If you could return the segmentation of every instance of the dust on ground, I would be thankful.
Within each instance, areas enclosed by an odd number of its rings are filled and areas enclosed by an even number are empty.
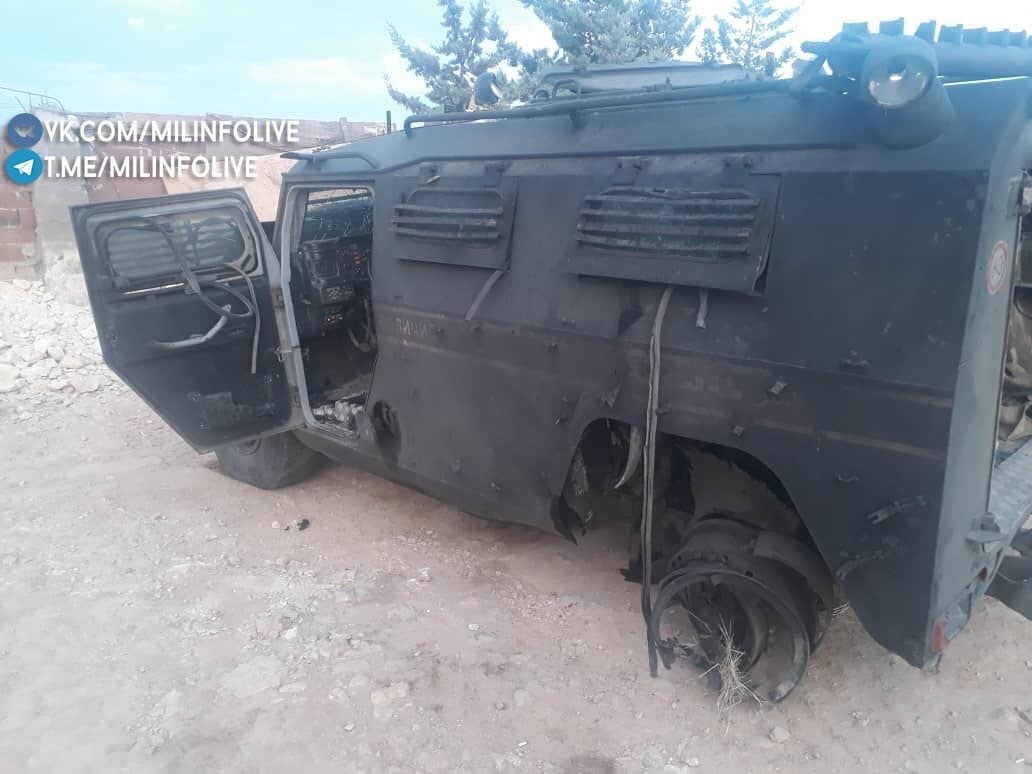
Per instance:
[[[968,629],[951,645],[939,675],[923,674],[876,646],[849,612],[836,620],[799,689],[778,707],[738,706],[727,720],[718,715],[714,696],[691,668],[649,677],[636,587],[621,579],[625,536],[609,529],[588,534],[578,545],[530,529],[478,520],[427,497],[346,467],[329,466],[308,482],[279,492],[262,492],[221,476],[213,457],[198,457],[98,364],[87,313],[64,307],[38,286],[0,283],[0,352],[10,388],[0,399],[0,710],[0,772],[302,772],[656,774],[695,772],[1032,772],[1032,658],[1029,623],[990,599],[980,607]],[[33,336],[12,322],[54,321],[41,359]],[[307,530],[281,529],[295,519],[309,519]]]

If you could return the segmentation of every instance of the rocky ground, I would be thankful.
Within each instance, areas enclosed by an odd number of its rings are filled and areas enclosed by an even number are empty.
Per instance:
[[[14,280],[0,283],[0,395],[16,395],[6,401],[14,410],[14,421],[24,420],[49,407],[67,406],[78,396],[97,392],[112,383],[102,360],[90,312],[84,307],[60,301],[39,282]]]
[[[623,534],[601,529],[576,546],[549,534],[476,520],[434,500],[348,468],[329,466],[308,483],[269,494],[222,477],[212,457],[198,457],[102,369],[87,311],[55,302],[41,286],[0,283],[0,419],[7,427],[0,439],[0,772],[307,772],[641,774],[700,772],[1029,772],[1032,759],[1032,627],[990,599],[950,649],[939,675],[922,674],[875,646],[848,612],[837,619],[799,691],[778,707],[740,706],[724,718],[696,673],[685,669],[649,678],[636,587],[622,581]]]

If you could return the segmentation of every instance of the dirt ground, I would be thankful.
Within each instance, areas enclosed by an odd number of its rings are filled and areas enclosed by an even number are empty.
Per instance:
[[[483,772],[512,771],[573,773],[723,771],[746,772],[1032,771],[1032,716],[1020,713],[1032,704],[1029,624],[990,599],[951,648],[939,675],[923,674],[878,648],[848,612],[837,619],[801,687],[782,706],[739,706],[727,720],[718,716],[713,697],[693,670],[648,677],[637,588],[620,578],[624,536],[603,530],[574,545],[550,534],[478,520],[422,495],[345,467],[329,466],[310,482],[269,494],[224,478],[212,457],[197,457],[133,395],[112,388],[10,424],[0,439],[0,772]],[[311,520],[305,531],[273,528],[296,517]]]

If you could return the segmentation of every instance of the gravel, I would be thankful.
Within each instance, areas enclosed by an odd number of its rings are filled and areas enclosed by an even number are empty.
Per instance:
[[[39,282],[13,280],[0,283],[0,410],[5,409],[5,421],[27,421],[54,408],[69,405],[80,395],[125,389],[112,375],[103,362],[92,316],[88,308],[58,299]]]

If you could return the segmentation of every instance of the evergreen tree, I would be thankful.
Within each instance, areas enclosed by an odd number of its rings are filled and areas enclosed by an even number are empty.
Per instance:
[[[737,64],[749,70],[762,71],[771,75],[793,58],[794,52],[790,45],[776,52],[773,48],[793,31],[789,24],[799,8],[793,7],[778,8],[769,0],[735,0],[735,5],[728,15],[716,17],[716,29],[710,28],[705,30],[700,47],[700,54],[703,61],[710,64],[723,63]]]
[[[556,61],[574,64],[624,63],[629,62],[666,60],[678,57],[691,43],[699,22],[698,18],[692,15],[688,0],[521,0],[549,29],[558,47]]]
[[[458,0],[436,0],[443,12],[444,41],[428,50],[410,45],[391,24],[388,29],[392,41],[410,71],[426,84],[425,96],[404,94],[386,78],[387,90],[392,99],[416,114],[432,110],[461,111],[468,109],[476,75],[492,70],[502,93],[501,106],[526,97],[542,69],[553,63],[586,64],[668,60],[679,57],[691,44],[700,20],[691,14],[689,0],[521,0],[550,30],[559,50],[523,51],[509,39],[486,0],[475,0],[466,13]]]
[[[445,34],[442,42],[428,50],[410,45],[391,24],[387,27],[392,42],[405,62],[408,70],[426,83],[426,92],[424,97],[405,94],[393,86],[389,78],[385,78],[387,90],[391,98],[413,113],[424,113],[436,108],[448,111],[462,111],[468,108],[476,75],[493,70],[504,93],[514,88],[498,68],[502,63],[518,68],[526,56],[509,38],[501,27],[496,13],[488,9],[487,0],[475,0],[466,15],[458,0],[436,0],[442,11],[442,23]]]

